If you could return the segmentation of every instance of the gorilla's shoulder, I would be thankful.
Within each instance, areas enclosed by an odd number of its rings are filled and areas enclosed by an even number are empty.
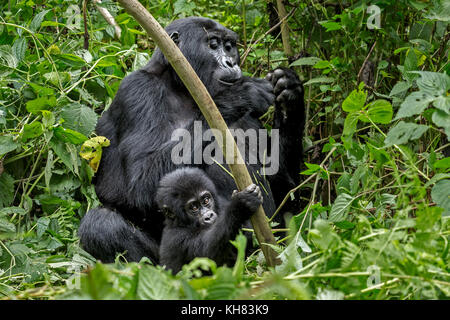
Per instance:
[[[162,76],[157,70],[149,69],[147,66],[132,72],[122,79],[120,86],[120,90],[123,92],[128,92],[127,96],[132,96],[129,92],[141,91],[142,90],[148,91],[148,89],[155,86],[155,85],[162,86],[164,85],[164,81],[160,81]]]

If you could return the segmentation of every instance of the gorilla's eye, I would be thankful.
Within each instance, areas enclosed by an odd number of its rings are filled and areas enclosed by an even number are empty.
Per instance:
[[[190,208],[191,212],[196,213],[198,210],[198,208],[197,204],[193,203],[190,205]]]
[[[218,39],[216,38],[212,38],[211,40],[210,38],[209,47],[212,49],[217,49],[218,47]]]
[[[233,46],[231,42],[229,41],[228,40],[225,44],[225,46],[224,46],[226,51],[230,51],[231,50]]]
[[[203,198],[203,203],[204,205],[208,205],[210,201],[210,199],[208,195]]]

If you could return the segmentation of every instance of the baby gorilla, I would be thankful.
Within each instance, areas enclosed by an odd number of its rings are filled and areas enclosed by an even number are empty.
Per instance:
[[[214,184],[204,171],[197,168],[180,168],[166,175],[160,181],[156,196],[156,202],[165,215],[165,227],[163,231],[160,248],[160,264],[171,270],[175,273],[179,271],[184,264],[188,263],[196,257],[207,257],[219,264],[232,264],[234,259],[233,248],[229,241],[234,239],[243,225],[255,212],[262,202],[262,195],[259,187],[253,184],[240,192],[234,191],[230,200],[219,197]]]

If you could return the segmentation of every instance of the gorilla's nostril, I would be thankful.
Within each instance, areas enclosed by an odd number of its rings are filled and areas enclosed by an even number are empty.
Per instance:
[[[233,67],[232,63],[228,60],[226,60],[226,65],[231,68]]]

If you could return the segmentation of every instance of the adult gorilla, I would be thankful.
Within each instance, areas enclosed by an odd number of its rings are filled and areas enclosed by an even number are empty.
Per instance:
[[[157,264],[159,244],[163,227],[164,215],[158,211],[154,198],[159,181],[164,175],[178,168],[171,160],[171,149],[180,142],[170,141],[173,130],[183,128],[193,132],[194,121],[202,121],[205,130],[207,124],[191,96],[158,48],[147,66],[124,78],[111,106],[99,120],[96,130],[97,134],[109,138],[112,144],[104,150],[99,170],[96,175],[96,192],[104,207],[90,210],[83,219],[79,231],[81,243],[85,250],[104,262],[112,262],[117,253],[126,252],[125,256],[130,261],[137,261],[145,255]],[[302,86],[295,73],[288,69],[278,69],[268,75],[267,80],[243,77],[239,65],[239,55],[236,47],[237,35],[214,21],[203,18],[187,18],[175,21],[165,29],[179,47],[203,82],[217,105],[230,128],[257,129],[263,128],[258,118],[275,102],[274,128],[280,128],[280,153],[278,174],[267,177],[271,186],[263,182],[264,208],[268,214],[273,213],[277,202],[297,183],[301,154],[301,140],[304,123],[304,107]],[[195,165],[204,171],[215,184],[218,194],[229,200],[236,186],[230,176],[218,165],[205,164]],[[259,171],[261,164],[249,165],[251,172]],[[194,141],[195,147],[203,149],[204,144]]]

